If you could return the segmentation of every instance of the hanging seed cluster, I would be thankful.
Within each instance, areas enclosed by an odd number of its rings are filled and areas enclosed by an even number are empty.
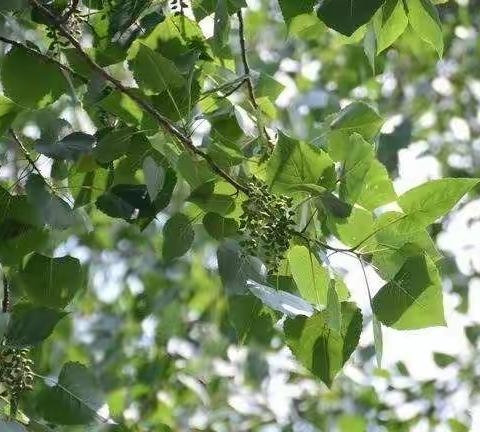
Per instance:
[[[0,353],[0,383],[3,384],[12,396],[16,397],[22,392],[33,389],[34,377],[32,368],[33,366],[33,362],[29,357],[29,350],[27,349],[3,348]]]
[[[281,195],[276,195],[270,192],[268,186],[254,177],[247,185],[249,198],[241,204],[243,212],[240,218],[240,232],[244,237],[241,244],[249,255],[257,256],[264,261],[271,274],[278,272],[279,265],[288,249],[291,238],[291,228],[295,223],[293,219],[292,198]]]

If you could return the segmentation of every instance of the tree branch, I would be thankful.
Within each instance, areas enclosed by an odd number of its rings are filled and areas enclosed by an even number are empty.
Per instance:
[[[39,175],[54,195],[58,197],[58,195],[51,183],[47,180],[38,167],[30,154],[30,153],[23,143],[19,138],[13,129],[14,128],[10,128],[9,131],[15,143],[18,145],[25,157],[25,158],[34,171]]]
[[[78,5],[79,7],[80,0],[72,0],[70,8],[62,15],[61,20],[63,23],[67,22],[74,13],[78,10]]]
[[[35,6],[41,10],[52,22],[52,23],[59,31],[72,45],[89,66],[93,70],[100,74],[104,79],[112,84],[117,90],[131,98],[140,107],[154,118],[161,127],[181,142],[184,147],[205,160],[213,171],[238,190],[249,196],[249,191],[247,187],[241,184],[216,164],[214,160],[207,153],[196,147],[188,136],[166,117],[161,114],[157,110],[141,97],[112,76],[95,62],[90,56],[84,52],[80,44],[69,32],[64,26],[59,18],[37,0],[28,0]],[[245,81],[247,84],[252,104],[258,109],[258,105],[256,101],[250,74],[250,70],[246,56],[243,17],[240,10],[237,14],[238,18],[239,16],[242,54],[242,59],[245,70]],[[323,243],[309,238],[297,231],[292,231],[294,235],[303,239],[308,242],[313,242],[323,248],[338,252],[350,252],[353,250],[335,248]],[[264,128],[269,146],[273,147],[265,128]],[[35,168],[32,160],[32,166]]]
[[[61,63],[55,59],[48,56],[26,45],[14,40],[7,38],[3,36],[0,36],[0,41],[13,46],[24,49],[31,54],[43,59],[48,62],[55,65],[65,72],[66,72],[79,79],[84,83],[88,83],[89,79],[80,74],[76,72],[67,66]]]
[[[241,55],[245,77],[244,83],[246,83],[250,101],[259,116],[260,108],[256,99],[255,92],[250,72],[250,69],[246,52],[246,45],[244,29],[244,23],[242,11],[240,8],[237,12],[237,16],[239,24],[239,38],[241,51]],[[263,126],[263,132],[265,136],[267,144],[271,151],[274,147],[267,130],[265,126]]]
[[[105,80],[109,82],[118,90],[129,97],[135,102],[145,111],[151,115],[165,130],[176,138],[188,149],[206,161],[214,172],[224,179],[238,190],[247,193],[247,188],[232,177],[215,163],[213,159],[206,153],[195,146],[190,138],[180,130],[178,126],[173,123],[166,117],[159,113],[157,110],[141,97],[112,76],[101,67],[89,56],[84,52],[82,47],[79,42],[75,39],[65,27],[60,19],[46,7],[37,0],[30,0],[30,2],[40,10],[52,21],[52,25],[69,41],[81,57],[85,60],[89,67],[99,73]]]

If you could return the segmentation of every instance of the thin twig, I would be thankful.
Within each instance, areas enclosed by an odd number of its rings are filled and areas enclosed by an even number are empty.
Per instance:
[[[0,41],[13,46],[24,49],[31,54],[43,59],[48,62],[55,65],[65,72],[72,75],[80,80],[85,83],[89,82],[88,78],[84,77],[84,76],[76,72],[67,66],[61,63],[55,59],[44,54],[26,45],[14,40],[8,38],[0,35]]]
[[[256,99],[255,92],[251,76],[251,73],[246,52],[246,46],[243,15],[241,8],[237,12],[237,16],[239,24],[239,38],[241,51],[241,55],[243,66],[245,78],[244,82],[246,83],[250,101],[252,105],[257,112],[257,117],[260,113],[260,108]],[[265,126],[263,126],[263,132],[265,136],[267,144],[271,151],[274,147],[267,130]]]
[[[211,157],[193,144],[192,140],[170,120],[159,112],[139,95],[131,89],[125,86],[119,81],[113,77],[95,62],[83,49],[79,42],[69,32],[55,14],[37,0],[30,0],[31,3],[42,11],[50,19],[52,23],[59,31],[72,45],[81,57],[85,60],[89,67],[99,73],[105,80],[109,82],[118,90],[130,98],[145,111],[151,115],[164,129],[179,140],[186,148],[206,161],[213,171],[237,189],[247,194],[248,189],[232,177],[215,163]]]
[[[42,173],[36,164],[28,150],[12,128],[10,128],[9,131],[14,141],[19,147],[24,155],[28,163],[32,168],[41,178],[54,195],[58,197],[58,195],[54,187]]]

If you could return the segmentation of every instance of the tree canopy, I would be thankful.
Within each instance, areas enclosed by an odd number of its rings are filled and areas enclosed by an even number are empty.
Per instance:
[[[444,306],[445,279],[458,275],[453,259],[447,260],[436,244],[444,216],[479,194],[479,146],[470,146],[470,128],[463,118],[473,118],[472,99],[480,100],[476,78],[478,48],[466,32],[480,21],[468,6],[429,0],[308,0],[304,1],[174,0],[3,0],[0,8],[0,271],[3,277],[0,360],[1,431],[143,431],[212,430],[265,431],[262,427],[274,423],[279,431],[289,431],[306,421],[315,430],[409,430],[427,415],[432,427],[446,421],[436,410],[432,394],[448,394],[454,390],[426,381],[404,391],[406,400],[426,400],[430,411],[402,421],[371,386],[358,384],[342,373],[354,356],[361,369],[388,382],[394,375],[409,376],[401,362],[394,371],[382,368],[383,329],[410,331],[446,325]],[[406,189],[398,186],[400,152],[411,144],[413,137],[424,141],[442,169],[441,175]],[[268,375],[273,386],[271,353],[282,359],[276,377],[298,389],[296,414],[282,420],[268,400],[255,397]],[[336,260],[343,255],[360,267],[368,310],[362,309]],[[436,77],[470,53],[459,74],[450,80]],[[459,361],[448,353],[435,353],[435,362],[443,369]],[[457,133],[448,144],[438,135],[454,118]],[[475,381],[474,355],[461,368],[465,381]],[[467,421],[447,418],[450,431],[468,430]],[[453,283],[449,290],[461,298],[460,311],[468,301],[468,294]],[[480,334],[478,326],[470,324],[466,334],[473,347]],[[241,394],[260,408],[241,412]],[[471,156],[455,168],[451,155]],[[370,331],[373,347],[361,344],[361,336]],[[342,413],[345,398],[351,398],[351,413]],[[371,275],[383,282],[373,290]],[[437,117],[429,126],[427,113]]]

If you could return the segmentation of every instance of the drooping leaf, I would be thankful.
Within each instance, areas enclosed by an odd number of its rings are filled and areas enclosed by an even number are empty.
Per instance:
[[[174,62],[166,58],[146,45],[140,42],[134,45],[130,51],[130,58],[129,63],[136,80],[143,92],[154,94],[162,93],[163,91],[184,86],[186,84],[185,80],[176,66]]]
[[[437,52],[439,57],[442,57],[444,46],[443,36],[441,24],[437,9],[430,0],[405,0],[408,13],[408,19],[410,24],[419,37],[433,47]]]
[[[327,326],[333,330],[340,332],[341,330],[342,317],[341,314],[341,302],[340,304],[336,288],[336,283],[334,279],[330,280],[327,297],[326,314],[326,318]]]
[[[427,256],[419,255],[408,259],[392,280],[382,287],[373,299],[373,306],[376,317],[385,325],[400,330],[406,330],[445,325],[441,279],[433,262]]]
[[[280,135],[274,151],[267,165],[267,181],[274,193],[286,193],[298,198],[299,193],[295,191],[295,187],[307,183],[316,184],[327,188],[333,185],[335,180],[335,175],[333,162],[326,152],[306,143],[296,141],[280,133]]]
[[[317,12],[318,17],[329,27],[345,35],[350,36],[360,27],[371,19],[377,10],[381,7],[385,0],[322,0],[319,4]]]
[[[238,232],[238,224],[235,219],[230,218],[226,218],[216,213],[209,212],[204,216],[203,220],[203,224],[206,230],[211,236],[217,240],[222,240],[227,237],[231,237],[235,236]]]
[[[104,164],[116,160],[126,153],[132,141],[132,134],[136,131],[132,128],[121,128],[108,131],[100,138],[93,152],[95,159],[100,163]]]
[[[418,230],[423,229],[434,222],[453,208],[461,198],[480,182],[480,179],[466,178],[450,178],[437,180],[429,181],[404,193],[398,200],[399,205],[408,216],[407,220],[409,224],[416,225]]]
[[[306,0],[301,2],[297,2],[288,0],[279,0],[280,8],[284,19],[288,26],[292,19],[299,15],[305,14],[312,13],[316,0]]]
[[[290,293],[280,290],[275,289],[269,286],[261,284],[251,280],[247,280],[247,286],[250,292],[256,297],[261,300],[263,304],[276,311],[291,317],[294,317],[299,315],[306,316],[310,316],[313,314],[314,310],[311,304],[303,299]]]
[[[162,189],[164,185],[165,179],[165,170],[153,157],[147,156],[143,162],[143,171],[147,188],[148,193],[151,201],[155,201],[159,193]]]
[[[76,161],[83,155],[90,153],[96,140],[94,136],[81,132],[74,132],[56,141],[52,142],[50,138],[38,140],[35,147],[37,151],[51,158],[58,160],[69,160]]]
[[[21,106],[32,108],[42,108],[52,103],[68,90],[67,82],[58,67],[36,55],[22,48],[15,47],[8,52],[2,62],[1,76],[1,80],[5,94],[10,99]]]
[[[21,303],[16,305],[11,313],[6,335],[6,343],[11,346],[18,347],[26,347],[36,345],[50,336],[58,322],[67,315],[65,312],[41,306],[36,306],[26,303]]]
[[[353,102],[344,108],[333,117],[330,123],[330,129],[336,133],[341,133],[340,139],[344,140],[354,133],[360,134],[367,141],[371,140],[378,134],[383,123],[383,119],[373,107],[364,102]],[[336,160],[344,160],[348,150],[348,143],[345,143],[346,146],[343,151],[339,153],[339,150],[334,149],[335,153],[332,157]]]
[[[229,297],[229,317],[237,333],[238,337],[240,343],[246,343],[252,340],[266,344],[270,343],[273,332],[273,323],[271,313],[265,307],[260,299],[252,295],[236,295]]]
[[[85,366],[79,363],[69,362],[64,365],[58,378],[58,382],[55,386],[46,388],[39,394],[39,410],[46,421],[62,425],[84,425],[92,422],[96,417],[96,413],[103,403],[103,395],[95,377]]]
[[[5,96],[0,96],[0,136],[10,127],[17,115],[21,110],[20,106],[19,106]]]
[[[377,53],[380,53],[392,45],[404,32],[408,25],[408,19],[404,5],[403,0],[387,0],[380,10],[377,12],[373,21],[377,43]]]
[[[293,246],[288,253],[288,260],[292,274],[294,278],[299,291],[303,298],[308,301],[317,305],[327,306],[327,297],[329,285],[329,277],[327,271],[319,262],[315,255],[304,246]]]
[[[261,283],[266,281],[266,268],[258,258],[249,256],[244,254],[237,242],[231,240],[227,240],[219,246],[217,253],[218,269],[226,293],[229,295],[245,294],[247,292],[247,280],[253,280]]]
[[[24,289],[28,295],[31,301],[37,305],[60,309],[64,307],[72,300],[75,295],[82,287],[84,278],[81,265],[78,259],[68,256],[53,258],[38,254],[34,254],[29,259],[25,267],[20,273],[20,280]]]
[[[194,239],[194,233],[191,221],[189,217],[181,213],[177,213],[168,220],[163,229],[164,239],[162,250],[163,258],[168,261],[183,256],[190,248]]]
[[[76,220],[74,212],[67,202],[57,195],[52,192],[51,189],[40,176],[36,174],[31,174],[26,185],[28,200],[36,210],[40,216],[43,223],[57,229],[65,229],[73,225]]]
[[[362,326],[362,316],[360,310],[352,303],[343,302],[342,307],[342,327],[340,332],[330,329],[327,323],[326,312],[317,312],[311,318],[297,317],[286,321],[284,329],[287,343],[297,360],[317,377],[330,387],[335,377],[349,358],[358,344]]]
[[[217,0],[217,5],[215,10],[214,21],[214,36],[215,40],[219,46],[224,46],[228,43],[230,31],[230,18],[228,8],[228,0]]]

